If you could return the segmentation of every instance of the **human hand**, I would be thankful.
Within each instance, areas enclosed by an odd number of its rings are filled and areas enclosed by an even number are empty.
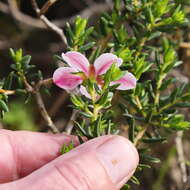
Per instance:
[[[70,152],[60,156],[60,149],[63,144],[67,144],[72,141],[73,141],[76,147],[79,143],[76,137],[63,134],[52,134],[32,132],[0,130],[0,141],[1,145],[0,164],[0,190],[42,190],[119,190],[125,182],[132,176],[137,166],[139,159],[137,151],[130,141],[122,137],[109,135],[96,138],[81,145],[70,151]]]

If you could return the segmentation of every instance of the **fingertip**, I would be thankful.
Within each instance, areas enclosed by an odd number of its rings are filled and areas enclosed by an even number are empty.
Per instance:
[[[112,181],[118,188],[122,187],[127,180],[131,177],[135,170],[138,164],[139,160],[138,152],[137,151],[134,145],[127,139],[123,137],[114,135],[108,141],[105,141],[105,143],[98,147],[97,152],[98,157],[101,162],[106,170]]]

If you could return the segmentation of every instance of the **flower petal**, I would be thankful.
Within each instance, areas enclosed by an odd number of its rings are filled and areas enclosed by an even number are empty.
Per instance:
[[[70,90],[75,88],[80,84],[81,84],[83,80],[80,76],[72,74],[74,72],[78,72],[75,69],[67,67],[62,67],[58,68],[54,73],[53,76],[53,81],[57,86],[66,90]]]
[[[86,96],[87,98],[91,99],[91,97],[87,90],[84,86],[81,85],[80,87],[80,91],[82,95]]]
[[[135,88],[137,79],[135,77],[132,73],[127,72],[125,75],[118,80],[110,83],[110,85],[120,84],[120,86],[116,88],[119,90],[127,90]]]
[[[94,65],[96,71],[96,75],[101,75],[105,73],[106,73],[113,63],[117,63],[115,64],[119,67],[122,63],[124,61],[120,58],[119,58],[115,55],[111,53],[104,53],[95,60]]]
[[[78,70],[78,71],[82,71],[83,72],[88,76],[89,66],[89,62],[86,57],[82,54],[78,52],[72,51],[68,52],[64,54],[63,52],[62,54],[62,58],[67,62],[69,66]]]

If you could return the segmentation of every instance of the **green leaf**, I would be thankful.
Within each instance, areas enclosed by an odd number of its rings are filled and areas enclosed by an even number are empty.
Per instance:
[[[0,100],[0,109],[6,112],[10,111],[9,110],[9,109],[6,103],[4,102],[6,101]]]
[[[15,52],[11,47],[9,50],[9,53],[13,60],[15,60]]]
[[[123,190],[129,190],[130,189],[130,185],[126,184],[120,189]]]
[[[99,117],[98,118],[95,123],[95,136],[98,137],[100,136],[102,131],[101,130],[101,124],[102,126],[101,121],[101,116]]]
[[[167,138],[163,137],[153,137],[151,138],[144,138],[141,140],[145,143],[156,143],[160,142],[161,143],[165,141],[166,141]]]
[[[164,80],[159,90],[162,91],[166,90],[168,86],[176,81],[176,79],[175,78],[172,78]]]
[[[182,108],[189,107],[190,107],[190,102],[178,102],[180,103],[176,103],[174,106]]]
[[[80,47],[79,50],[81,52],[83,52],[93,47],[96,43],[94,42],[90,42]]]
[[[129,139],[133,142],[134,142],[135,136],[135,122],[134,118],[128,118],[127,121],[129,125]]]
[[[101,106],[105,104],[108,100],[109,91],[107,91],[97,100],[96,104],[100,105]]]
[[[81,97],[73,95],[72,94],[71,99],[72,103],[77,107],[82,108],[84,108],[84,104],[85,105],[82,99],[81,98]]]
[[[101,17],[100,20],[100,28],[102,35],[106,36],[107,34],[107,32],[108,34],[110,30],[108,24],[110,23],[105,19],[107,18]]]
[[[121,0],[114,0],[114,8],[118,13],[120,10]]]
[[[152,167],[150,165],[144,164],[139,164],[138,167],[141,168],[146,168],[150,169]]]
[[[159,31],[155,31],[157,32],[152,32],[148,39],[149,40],[155,39],[155,38],[159,37],[162,33]]]
[[[14,72],[11,72],[5,80],[3,85],[3,89],[5,89],[10,90],[12,85],[14,74]]]
[[[74,148],[74,146],[73,142],[70,142],[68,145],[64,144],[63,145],[61,148],[60,152],[62,153],[60,154],[64,154],[68,152]]]
[[[158,18],[164,14],[168,11],[168,7],[167,9],[169,1],[170,0],[164,0],[158,1],[160,0],[156,1],[155,2],[155,3],[153,7],[154,11],[153,9],[154,13],[154,15]]]
[[[31,60],[31,56],[29,55],[25,55],[27,56],[22,57],[21,64],[24,65],[28,65],[29,64]]]
[[[112,72],[111,77],[111,79],[109,80],[114,81],[118,80],[126,74],[126,71],[122,71],[118,68],[116,66]]]
[[[154,163],[160,163],[160,159],[156,158],[146,154],[143,154],[142,157],[144,159],[147,161]]]
[[[84,130],[84,129],[78,122],[74,121],[75,125],[75,126],[80,133],[84,136],[88,136],[87,132]]]
[[[131,180],[134,184],[139,185],[140,185],[140,181],[134,176],[133,175],[130,179],[130,182]]]
[[[15,61],[17,62],[21,62],[22,58],[22,49],[20,49],[16,51],[15,54]]]
[[[148,19],[149,23],[153,24],[155,20],[154,16],[152,12],[152,10],[149,6],[146,11],[147,21]]]
[[[124,62],[129,62],[133,60],[133,56],[134,50],[130,50],[129,48],[122,48],[118,50],[117,53],[118,57],[122,58]]]
[[[84,33],[87,23],[87,19],[84,19],[79,16],[78,15],[75,21],[75,37],[78,38]]]
[[[93,116],[91,114],[84,112],[79,112],[79,113],[87,118],[91,118]]]
[[[66,23],[65,31],[67,38],[67,39],[69,46],[73,46],[74,34],[72,31],[71,27],[69,23]]]

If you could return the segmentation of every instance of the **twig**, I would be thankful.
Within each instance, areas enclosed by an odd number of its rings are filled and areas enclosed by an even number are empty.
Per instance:
[[[10,13],[9,7],[4,3],[0,2],[0,9],[3,13],[8,14]]]
[[[189,190],[190,186],[190,176],[188,176],[188,178],[186,182],[182,187],[181,190]]]
[[[84,0],[85,3],[89,6],[95,5],[95,2],[92,0]]]
[[[190,43],[186,42],[182,42],[179,44],[180,48],[190,49]]]
[[[33,94],[36,100],[37,104],[37,105],[42,116],[45,121],[47,126],[53,131],[51,132],[58,133],[59,133],[59,131],[56,126],[55,126],[48,113],[45,107],[43,100],[39,91],[41,86],[44,85],[49,84],[52,80],[53,79],[48,79],[40,81],[35,87],[34,85],[34,87],[29,84],[25,77],[22,77],[25,85],[26,89],[28,92]]]
[[[14,18],[21,23],[25,24],[26,25],[31,27],[46,28],[46,27],[42,22],[37,19],[31,17],[27,15],[22,13],[23,12],[20,12],[17,6],[17,5],[14,0],[8,0],[8,2],[9,6],[1,2],[0,5],[0,11],[5,12],[3,13],[7,14],[11,13],[13,17]]]
[[[134,145],[137,146],[139,142],[139,140],[141,140],[147,130],[148,126],[149,125],[146,125],[143,130],[140,131],[137,135],[134,141]]]
[[[53,83],[53,79],[52,78],[48,78],[48,79],[41,80],[37,83],[36,88],[36,89],[40,90],[38,89],[42,86],[46,86],[49,85]]]
[[[13,0],[8,0],[9,4],[9,7],[7,4],[0,2],[0,11],[6,14],[10,14],[11,13],[14,18],[21,23],[24,24],[29,27],[36,27],[41,29],[45,29],[47,28],[45,24],[38,19],[32,17],[25,14],[18,10],[18,7],[13,6]],[[71,23],[71,25],[74,21],[77,15],[79,15],[84,18],[89,18],[96,14],[99,14],[103,12],[107,11],[111,9],[110,6],[109,7],[107,3],[98,3],[83,10],[76,15],[70,17],[65,19],[61,19],[52,21],[53,24],[59,27],[64,27],[67,22]]]
[[[33,93],[35,97],[38,107],[42,116],[46,122],[47,126],[51,128],[51,130],[55,133],[59,133],[59,131],[55,125],[54,124],[46,110],[45,106],[40,93],[38,92],[40,91],[37,91]]]
[[[0,94],[11,95],[15,94],[15,91],[13,90],[0,89]]]
[[[182,182],[185,183],[187,182],[187,172],[186,168],[185,159],[183,147],[182,136],[183,138],[183,131],[178,131],[177,134],[175,141],[176,142],[176,146],[178,157],[178,159],[181,171],[182,178]]]
[[[67,46],[67,40],[62,29],[57,26],[49,20],[48,19],[48,18],[43,15],[40,10],[36,2],[36,0],[31,0],[31,1],[33,8],[35,11],[37,15],[47,27],[56,33],[61,39],[66,46]]]
[[[48,0],[43,6],[40,11],[40,15],[44,15],[54,3],[58,1],[59,0]]]
[[[78,113],[78,111],[77,110],[73,110],[72,114],[68,123],[65,129],[65,131],[67,134],[71,134],[72,130],[74,126],[74,121],[76,120]]]

